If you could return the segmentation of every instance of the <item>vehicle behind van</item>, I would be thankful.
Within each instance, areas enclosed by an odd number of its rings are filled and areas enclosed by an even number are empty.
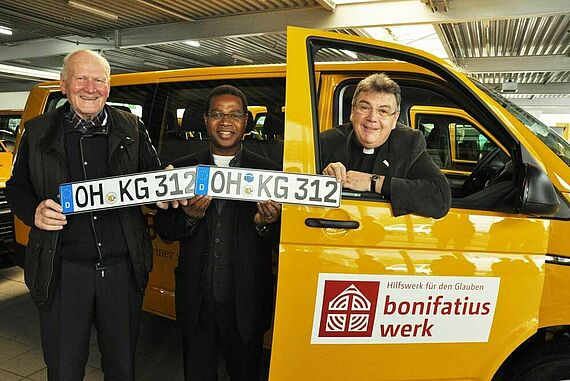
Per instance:
[[[9,252],[10,246],[14,242],[13,217],[8,205],[4,194],[5,184],[10,176],[13,155],[17,133],[21,118],[22,110],[14,109],[9,109],[5,110],[0,110],[0,256]]]
[[[517,106],[429,54],[408,47],[352,36],[290,27],[288,34],[287,65],[276,65],[186,69],[112,76],[109,104],[127,109],[142,118],[164,165],[209,145],[203,118],[205,94],[222,83],[239,87],[248,98],[251,114],[244,146],[279,163],[286,172],[320,174],[323,169],[319,133],[350,120],[352,97],[358,82],[371,73],[385,72],[403,89],[399,121],[423,132],[428,153],[446,175],[453,191],[452,207],[448,215],[438,220],[414,215],[393,217],[389,200],[368,192],[344,191],[340,208],[283,205],[279,250],[273,254],[277,277],[275,314],[271,350],[270,380],[545,380],[570,378],[570,247],[566,242],[570,232],[570,144]],[[174,319],[174,272],[178,257],[178,243],[161,240],[154,230],[154,210],[145,210],[154,245],[154,266],[145,295],[144,310]],[[62,106],[66,101],[57,82],[38,85],[31,91],[23,121]],[[22,248],[26,245],[28,229],[16,220],[16,240]],[[361,62],[339,62],[348,59],[345,51],[355,52]]]

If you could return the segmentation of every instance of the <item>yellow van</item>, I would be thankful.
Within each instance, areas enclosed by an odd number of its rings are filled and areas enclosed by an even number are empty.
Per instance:
[[[7,253],[8,245],[13,243],[13,217],[10,210],[4,195],[5,182],[9,179],[11,171],[11,167],[17,132],[20,122],[23,109],[4,109],[0,111],[0,255]]]
[[[450,180],[453,193],[452,210],[440,220],[412,215],[393,217],[389,200],[364,192],[344,191],[340,208],[334,209],[294,205],[283,205],[281,238],[276,260],[277,269],[276,302],[269,378],[275,380],[546,380],[570,378],[570,246],[565,242],[570,233],[570,146],[556,134],[516,106],[429,54],[407,47],[359,37],[299,28],[288,28],[287,65],[200,68],[113,76],[109,103],[128,108],[142,117],[164,164],[209,144],[201,120],[202,102],[210,89],[224,82],[243,89],[252,107],[265,107],[267,114],[262,126],[264,139],[245,139],[243,144],[282,163],[284,171],[318,175],[322,169],[318,134],[348,120],[351,110],[351,98],[358,81],[372,72],[387,72],[402,88],[401,122],[422,130],[434,143],[428,147]],[[154,245],[154,267],[146,293],[144,309],[174,319],[174,270],[177,260],[178,244],[160,240],[153,229],[153,211],[146,211]],[[57,83],[37,85],[30,93],[23,120],[54,109],[65,101]],[[18,221],[16,232],[19,245],[27,243],[27,229]],[[361,62],[333,62],[348,58],[345,51],[355,52]]]
[[[14,149],[14,143],[16,139],[17,132],[20,122],[23,110],[17,109],[2,109],[0,112],[0,139],[4,142],[7,149],[12,153]]]

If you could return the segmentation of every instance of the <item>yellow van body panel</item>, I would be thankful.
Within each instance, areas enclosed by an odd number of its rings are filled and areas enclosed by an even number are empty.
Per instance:
[[[14,122],[21,117],[23,110],[17,109],[4,109],[0,111],[0,118],[2,121],[0,125],[2,129],[0,140],[0,189],[4,189],[6,181],[10,178],[11,172],[11,168],[13,157],[12,151],[14,146],[11,134],[11,127],[9,126],[10,122]],[[2,139],[8,139],[11,141],[8,142]]]
[[[149,280],[148,285],[145,291],[145,296],[143,302],[143,308],[147,311],[151,313],[172,319],[175,319],[175,306],[174,293],[175,287],[174,274],[174,270],[177,265],[179,253],[179,246],[178,242],[171,242],[162,240],[155,231],[154,225],[156,209],[151,209],[144,207],[144,214],[148,222],[149,230],[153,246],[153,270],[149,275]]]
[[[13,155],[8,149],[4,143],[4,142],[0,141],[0,188],[4,188],[6,181],[10,178],[11,172],[11,167]]]
[[[568,300],[570,300],[570,289],[568,286],[568,280],[570,276],[570,266],[563,266],[551,264],[546,264],[545,269],[545,280],[539,312],[539,326],[544,327],[563,326],[567,325],[570,320],[570,312],[568,306]],[[567,241],[568,236],[564,237]]]

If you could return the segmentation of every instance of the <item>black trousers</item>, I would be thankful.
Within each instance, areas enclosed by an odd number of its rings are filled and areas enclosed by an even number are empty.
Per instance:
[[[79,381],[83,379],[89,352],[89,344],[91,328],[94,323],[97,330],[97,337],[99,349],[102,355],[101,365],[106,381],[119,381],[134,380],[134,360],[142,306],[143,292],[138,289],[131,268],[130,262],[126,258],[103,270],[96,270],[94,266],[66,261],[62,261],[61,273],[53,300],[47,309],[40,311],[40,322],[43,353],[48,369],[48,380],[53,381]]]
[[[183,323],[188,319],[181,318],[183,346],[184,374],[186,381],[218,381],[218,368],[219,352],[223,354],[228,372],[232,381],[258,381],[260,376],[261,359],[263,340],[263,333],[249,340],[244,340],[241,336],[238,329],[234,302],[226,303],[218,303],[214,301],[204,301],[201,306],[197,323],[194,329]]]

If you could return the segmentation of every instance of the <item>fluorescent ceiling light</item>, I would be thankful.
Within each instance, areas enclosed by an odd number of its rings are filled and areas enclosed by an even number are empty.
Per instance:
[[[168,69],[170,68],[166,65],[152,62],[148,61],[144,61],[143,64],[149,66],[161,69]]]
[[[200,47],[201,45],[199,41],[195,40],[187,40],[183,42],[189,46],[196,47]]]
[[[13,34],[12,30],[10,28],[2,26],[0,26],[0,34],[11,35]]]
[[[341,49],[342,52],[348,56],[354,59],[358,59],[358,57],[356,53],[352,51],[344,49]]]
[[[101,9],[90,6],[73,0],[69,0],[68,5],[81,10],[100,16],[108,19],[115,20],[115,21],[119,19],[119,16],[113,13],[105,11]]]
[[[234,53],[230,56],[235,60],[238,60],[249,64],[253,64],[254,61],[251,59]]]
[[[5,73],[24,78],[28,79],[43,80],[60,80],[60,74],[55,72],[50,72],[41,70],[31,69],[20,67],[0,64],[0,73]]]
[[[172,11],[161,6],[155,4],[149,1],[143,0],[136,0],[139,2],[148,6],[164,13],[166,13],[181,19],[188,21],[196,21],[193,19],[185,16],[177,12]]]
[[[389,27],[384,27],[364,28],[364,31],[374,38],[380,40],[385,40],[413,47],[427,52],[444,59],[448,59],[449,57],[432,24],[422,24],[420,25],[399,26]]]

